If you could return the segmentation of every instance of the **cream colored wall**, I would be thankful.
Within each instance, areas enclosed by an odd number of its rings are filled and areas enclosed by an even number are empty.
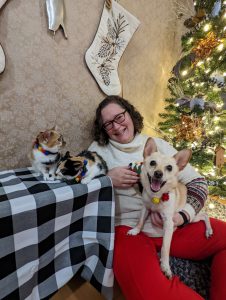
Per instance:
[[[104,0],[65,0],[66,12],[66,26],[69,38],[65,40],[61,31],[57,31],[55,38],[47,28],[47,17],[45,7],[45,0],[8,0],[0,12],[0,42],[5,50],[6,58],[6,69],[0,76],[0,169],[29,166],[27,155],[34,138],[39,131],[52,126],[56,123],[61,129],[67,143],[67,148],[75,153],[87,147],[91,140],[90,130],[96,106],[105,96],[101,91],[88,70],[84,61],[84,55],[95,35],[103,8]],[[178,33],[178,28],[171,7],[171,0],[122,0],[118,2],[139,19],[141,24],[128,46],[119,64],[119,74],[123,89],[123,96],[131,101],[144,115],[146,124],[152,125],[157,122],[158,113],[162,108],[164,98],[166,94],[166,88],[169,72],[179,55],[178,44],[180,40]],[[151,131],[146,127],[146,131]]]

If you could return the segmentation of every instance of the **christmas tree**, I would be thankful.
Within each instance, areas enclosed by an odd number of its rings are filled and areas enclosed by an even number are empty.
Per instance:
[[[165,99],[166,104],[164,113],[160,113],[161,121],[158,125],[163,137],[172,143],[176,149],[190,148],[193,152],[191,163],[197,170],[200,173],[205,176],[208,182],[210,194],[222,197],[226,197],[226,169],[224,155],[226,147],[224,136],[224,130],[226,127],[226,114],[224,103],[226,100],[226,84],[225,82],[226,74],[226,1],[199,0],[194,2],[195,15],[185,20],[184,24],[188,30],[181,38],[182,50],[182,58],[177,62],[172,71],[173,76],[168,80],[168,88],[172,97]]]

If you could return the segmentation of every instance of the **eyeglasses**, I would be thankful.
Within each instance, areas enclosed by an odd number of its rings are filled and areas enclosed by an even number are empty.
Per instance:
[[[121,124],[122,123],[125,121],[125,117],[126,109],[125,111],[116,115],[113,120],[107,122],[102,125],[102,126],[104,129],[104,130],[108,131],[112,129],[113,127],[113,123]]]

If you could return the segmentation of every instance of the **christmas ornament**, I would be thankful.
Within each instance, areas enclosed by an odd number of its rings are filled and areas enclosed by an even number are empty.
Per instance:
[[[179,80],[177,79],[179,78],[171,77],[168,81],[168,87],[169,89],[172,93],[173,94],[177,97],[182,97],[184,95],[182,86],[181,85]]]
[[[190,101],[190,110],[193,111],[195,107],[197,107],[202,110],[204,110],[204,103],[205,105],[204,99],[200,96],[198,96],[194,98]]]
[[[179,98],[175,100],[175,102],[178,107],[180,112],[184,113],[193,112],[195,109],[197,114],[197,110],[205,111],[209,111],[212,113],[217,112],[220,110],[216,107],[218,106],[214,103],[209,101],[205,101],[202,94],[199,94],[194,97],[195,98],[191,98],[188,96],[184,96]],[[189,112],[188,110],[189,108]]]
[[[5,67],[5,55],[2,47],[0,43],[0,73],[2,73],[4,71]]]
[[[215,17],[219,15],[221,8],[221,0],[217,0],[214,5],[211,13],[211,17]]]
[[[219,107],[218,109],[217,106],[215,103],[206,101],[204,105],[205,110],[209,110],[211,114],[212,113],[217,112],[219,111]]]
[[[216,167],[220,168],[223,167],[224,163],[224,158],[225,148],[221,146],[218,146],[215,150],[215,163]]]
[[[121,86],[118,75],[117,70],[120,59],[129,42],[140,23],[138,19],[136,18],[115,1],[112,1],[112,7],[110,10],[104,5],[100,23],[96,35],[92,44],[85,54],[85,60],[89,69],[104,93],[108,95],[119,95],[121,91]]]
[[[67,35],[65,28],[64,21],[65,9],[64,4],[64,0],[46,0],[46,5],[48,18],[48,22],[49,30],[51,30],[55,33],[59,28],[61,26],[63,30],[65,38],[68,38]]]
[[[217,85],[218,88],[221,88],[225,86],[225,76],[224,78],[223,74],[221,74],[216,71],[217,72],[212,73],[210,76],[210,81],[212,84]]]
[[[174,128],[176,132],[176,140],[180,141],[183,140],[189,141],[191,142],[199,140],[204,135],[204,131],[203,127],[202,118],[200,117],[183,115],[181,118],[181,122],[178,124],[174,126]]]
[[[175,76],[180,79],[186,79],[191,76],[194,70],[195,55],[194,53],[191,53],[183,57],[177,62],[175,66],[174,66],[172,71]]]
[[[193,64],[197,64],[198,62],[199,61],[204,59],[208,57],[216,46],[217,46],[221,43],[214,32],[209,32],[205,38],[198,40],[197,44],[196,45],[193,49],[193,53],[195,54],[195,60],[193,63]]]
[[[178,106],[181,107],[189,107],[190,105],[191,98],[187,96],[184,96],[180,98],[175,101]]]
[[[203,20],[206,18],[206,13],[205,9],[201,8],[198,8],[196,13],[195,16],[192,17],[186,20],[185,19],[184,25],[188,28],[192,28],[196,26]]]
[[[134,162],[129,164],[129,169],[133,171],[139,175],[141,174],[141,173],[143,162]]]

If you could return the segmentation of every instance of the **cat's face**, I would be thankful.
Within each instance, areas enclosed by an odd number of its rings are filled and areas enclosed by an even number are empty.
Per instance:
[[[62,135],[57,131],[55,127],[51,129],[49,129],[47,130],[38,134],[37,139],[40,144],[43,144],[49,148],[53,148],[55,147],[59,148],[64,147],[66,143],[65,142]]]
[[[71,156],[69,152],[67,152],[63,158],[61,160],[58,166],[56,171],[56,175],[61,178],[72,179],[79,175],[82,171],[83,167],[83,158],[81,157],[75,156]]]

